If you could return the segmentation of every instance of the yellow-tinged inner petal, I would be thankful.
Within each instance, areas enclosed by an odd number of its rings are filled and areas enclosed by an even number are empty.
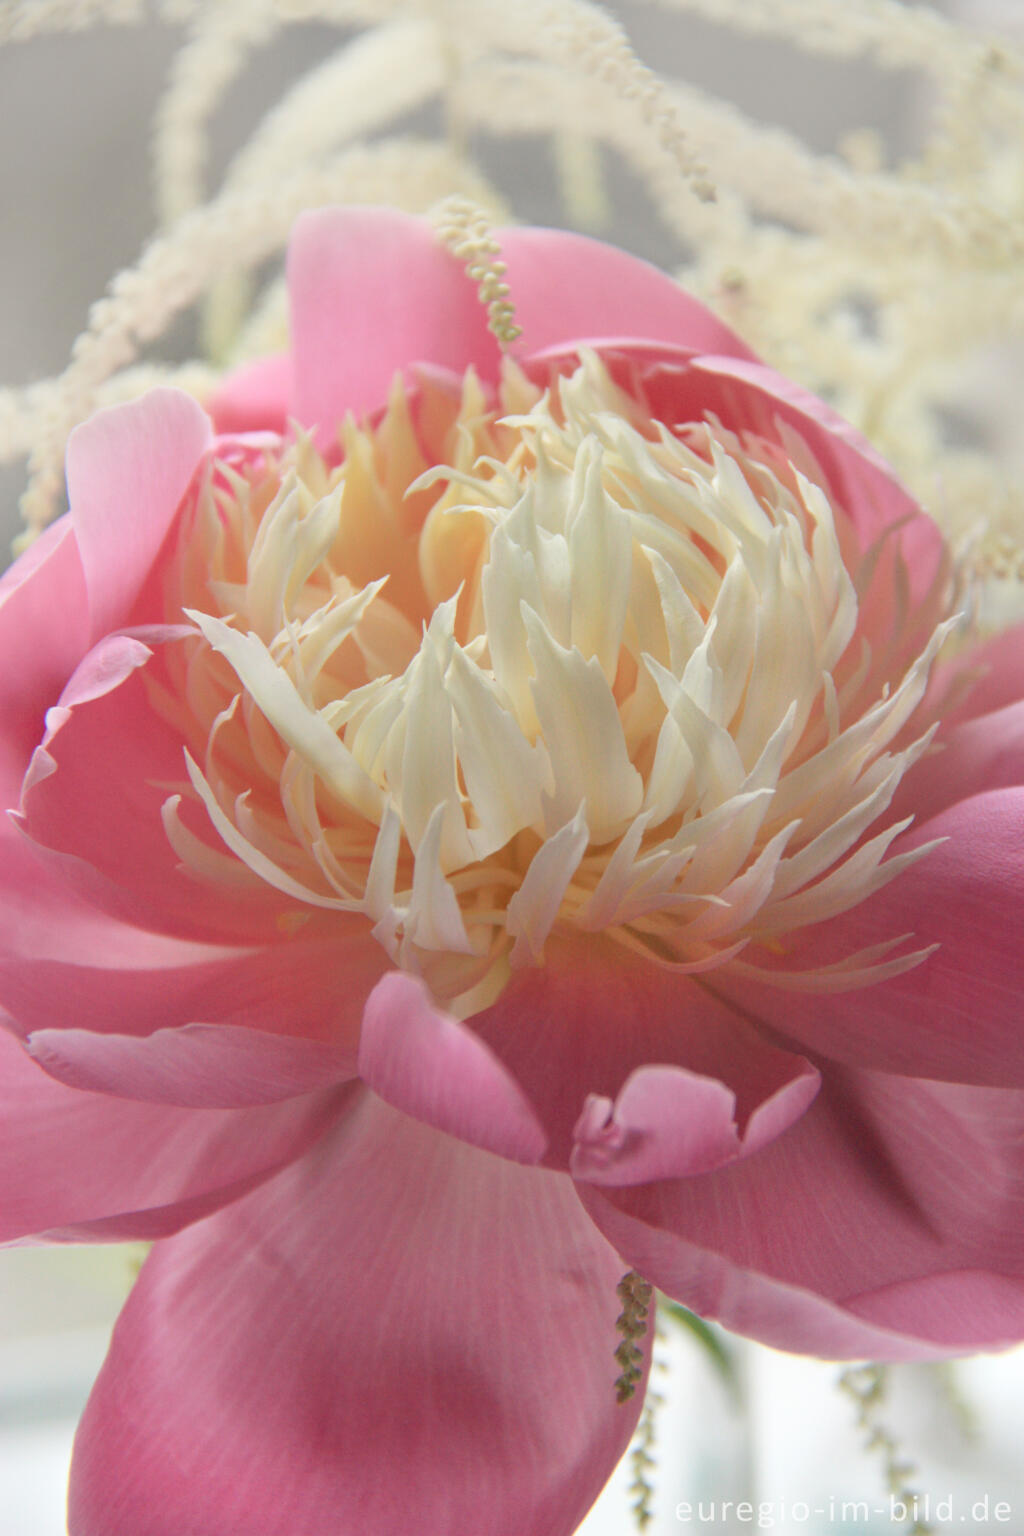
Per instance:
[[[190,784],[227,854],[196,837],[170,801],[164,822],[183,863],[200,878],[237,882],[242,872],[282,893],[286,926],[305,908],[364,914],[394,959],[449,995],[498,986],[510,968],[541,962],[552,929],[598,930],[658,964],[696,971],[778,950],[788,932],[847,910],[898,873],[908,859],[883,859],[899,826],[866,837],[931,737],[919,715],[932,664],[950,628],[951,582],[944,568],[922,602],[873,635],[864,612],[879,612],[878,582],[890,582],[894,608],[902,602],[899,551],[864,551],[826,493],[756,439],[740,439],[711,422],[675,433],[648,419],[592,353],[543,392],[509,362],[495,403],[469,372],[459,395],[428,381],[411,400],[398,384],[378,425],[343,424],[340,464],[325,460],[307,439],[212,464],[186,523],[166,600],[194,623],[196,636],[172,661],[172,689],[162,703],[187,734]],[[891,974],[921,957],[872,950],[799,982],[843,988]]]

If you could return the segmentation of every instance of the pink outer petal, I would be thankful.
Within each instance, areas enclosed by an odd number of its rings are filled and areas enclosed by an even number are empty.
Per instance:
[[[82,659],[88,629],[84,581],[69,519],[65,519],[42,535],[0,584],[0,639],[11,664],[0,672],[0,712],[5,732],[0,750],[0,772],[6,805],[13,806],[23,791],[25,774],[42,736],[48,743],[69,719],[70,706],[101,698],[124,680],[151,654],[139,637],[168,631],[145,631],[108,637]],[[0,818],[0,933],[4,950],[27,957],[59,951],[63,957],[135,963],[166,963],[172,950],[184,958],[188,947],[115,921],[78,897],[60,873],[46,867],[18,829],[6,817]],[[43,778],[54,760],[45,747],[36,758],[32,779]],[[55,609],[61,611],[61,624],[52,622]]]
[[[59,1242],[162,1237],[236,1199],[291,1160],[301,1155],[339,1112],[349,1089],[326,1091],[283,1105],[235,1110],[187,1110],[126,1102],[65,1087],[43,1073],[8,1031],[0,1027],[0,1117],[5,1131],[0,1146],[0,1243],[36,1236]]]
[[[339,1536],[391,1536],[413,1525],[431,1536],[570,1536],[626,1446],[637,1420],[641,1393],[624,1406],[615,1404],[616,1285],[624,1266],[579,1210],[567,1178],[494,1158],[431,1130],[367,1096],[310,1156],[248,1199],[157,1249],[147,1263],[116,1328],[110,1352],[79,1429],[72,1473],[69,1528],[73,1536]]]
[[[294,412],[304,426],[320,428],[321,441],[332,442],[345,413],[370,413],[385,403],[395,374],[420,361],[463,371],[472,364],[488,380],[497,377],[499,352],[474,286],[426,221],[388,208],[349,207],[306,212],[296,221],[289,246],[288,271],[295,372]]]
[[[88,614],[83,571],[70,519],[65,517],[44,532],[0,580],[0,650],[5,660],[0,672],[0,794],[4,808],[16,803],[19,786],[31,753],[42,735],[46,709],[56,701],[69,674],[74,670],[88,644]]]
[[[44,961],[0,960],[0,1000],[16,1021],[15,1027],[45,1071],[71,1086],[159,1102],[219,1108],[275,1101],[355,1076],[362,1003],[387,966],[387,958],[358,919],[319,941],[287,940],[267,948],[194,956],[181,966],[99,968]]]
[[[1019,1342],[1024,1326],[1024,1279],[1010,1278],[966,1268],[957,1272],[891,1286],[855,1299],[848,1304],[851,1313],[882,1324],[893,1331],[912,1336],[919,1330],[921,1314],[927,1317],[930,1336],[955,1340],[962,1336],[965,1318],[970,1318],[973,1336],[1009,1344]]]
[[[211,422],[193,398],[176,389],[157,388],[131,403],[99,411],[71,434],[66,455],[69,502],[86,579],[93,640],[127,623],[199,461],[212,440]]]
[[[684,347],[697,352],[720,354],[756,362],[755,354],[726,325],[664,273],[643,260],[588,237],[556,229],[511,227],[497,231],[521,337],[515,345],[516,355],[567,344],[599,345],[610,339],[626,337]]]
[[[598,1188],[585,1186],[579,1191],[583,1204],[600,1229],[615,1241],[641,1273],[652,1276],[666,1295],[680,1299],[702,1318],[719,1321],[730,1330],[782,1350],[829,1359],[865,1359],[882,1362],[933,1359],[944,1354],[939,1348],[868,1325],[850,1312],[799,1287],[787,1285],[742,1268],[692,1242],[687,1242],[646,1224],[611,1203]]]
[[[173,788],[187,788],[182,738],[155,712],[141,672],[154,664],[149,648],[129,636],[115,635],[106,638],[87,655],[68,684],[59,707],[49,713],[47,739],[34,756],[23,791],[21,827],[51,865],[58,864],[76,889],[113,916],[179,936],[204,940],[277,938],[277,918],[291,903],[268,887],[254,882],[252,893],[233,890],[228,900],[224,892],[183,873],[162,825],[161,808]],[[183,814],[195,833],[223,852],[204,811],[189,804]]]
[[[11,765],[3,786],[6,806],[17,804],[29,759],[44,733],[44,714],[56,730],[68,716],[55,706],[63,691],[65,707],[72,696],[99,698],[148,654],[146,647],[130,636],[109,637],[78,667],[87,632],[84,582],[69,519],[47,530],[5,577],[0,600],[0,639],[11,664],[0,670],[0,712],[5,730],[0,755]],[[129,923],[118,922],[75,893],[61,871],[43,863],[39,851],[7,817],[0,817],[0,948],[24,957],[59,953],[62,958],[112,964],[166,964],[191,958],[191,947],[133,926],[140,913],[128,904]],[[88,811],[74,824],[88,833],[98,808],[93,786],[88,787]],[[101,741],[101,784],[110,770],[108,745]],[[150,723],[146,734],[150,742],[158,733]],[[170,852],[161,833],[162,858]],[[61,623],[54,624],[54,611],[60,611]]]
[[[35,846],[6,818],[0,818],[0,952],[24,958],[47,958],[57,954],[67,961],[106,965],[131,966],[183,964],[215,953],[211,946],[186,943],[116,921],[78,897],[60,873],[44,865]]]
[[[779,1030],[811,1052],[873,1069],[981,1085],[1024,1086],[1024,1033],[1021,1029],[1021,997],[1024,992],[1024,946],[1020,943],[1024,910],[1024,789],[1014,788],[978,795],[946,811],[894,844],[895,853],[939,837],[948,839],[871,898],[843,916],[790,937],[784,958],[757,961],[782,971],[825,964],[898,935],[912,933],[914,947],[942,946],[915,969],[880,985],[838,994],[808,994],[785,990],[724,969],[701,979],[708,989]]]
[[[695,1150],[665,1128],[665,1138],[657,1137],[636,1088],[628,1089],[619,1107],[622,1135],[605,1135],[606,1114],[633,1070],[650,1066],[684,1070],[670,1091],[678,1109],[680,1098],[689,1096],[688,1112],[710,1116],[703,1126],[719,1153],[740,1151],[737,1138],[749,1133],[754,1115],[769,1101],[776,1100],[772,1132],[777,1135],[813,1098],[817,1075],[807,1062],[766,1042],[734,1012],[695,983],[619,952],[600,939],[549,944],[545,966],[520,973],[492,1007],[468,1021],[523,1087],[550,1140],[549,1163],[567,1168],[579,1141],[590,1146],[576,1152],[592,1173],[615,1162],[623,1179],[632,1165],[645,1177],[643,1156],[684,1159],[674,1170],[684,1173]],[[579,1118],[592,1097],[608,1101],[602,1112]],[[633,1165],[639,1139],[626,1133],[633,1129],[647,1150]]]
[[[249,433],[255,430],[265,430],[282,435],[287,431],[288,417],[292,412],[293,376],[292,358],[287,353],[260,358],[230,373],[207,402],[207,408],[217,432],[223,434]]]
[[[395,971],[378,982],[366,1005],[359,1047],[359,1073],[368,1086],[392,1106],[470,1144],[526,1164],[538,1163],[546,1148],[546,1135],[520,1087],[491,1051],[470,1029],[434,1006],[427,987],[418,979]]]
[[[46,728],[39,746],[34,751],[22,785],[22,799],[29,793],[35,784],[48,777],[55,771],[55,759],[48,749],[60,731],[71,719],[73,710],[101,699],[121,686],[135,670],[144,667],[154,653],[137,633],[120,633],[104,636],[83,658],[62,690],[59,700],[46,714]],[[146,635],[158,641],[179,637],[180,628],[166,628],[148,631]]]
[[[893,1339],[882,1358],[998,1347],[1020,1339],[1024,1321],[1024,1096],[1012,1090],[966,1088],[837,1069],[808,1113],[760,1154],[699,1179],[671,1181],[615,1192],[579,1186],[584,1206],[617,1248],[653,1282],[687,1305],[783,1348],[835,1356],[868,1353],[849,1321],[909,1338],[908,1345]]]

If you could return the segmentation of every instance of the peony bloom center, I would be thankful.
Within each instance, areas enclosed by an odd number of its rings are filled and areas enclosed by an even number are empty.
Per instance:
[[[793,442],[791,462],[755,435],[652,419],[640,366],[621,355],[584,353],[528,375],[507,362],[497,400],[488,400],[472,371],[461,382],[425,375],[410,394],[398,383],[379,422],[341,427],[341,453],[322,453],[311,439],[239,446],[209,466],[186,519],[166,598],[196,629],[172,662],[171,688],[161,704],[187,731],[189,780],[222,846],[187,828],[179,795],[165,804],[166,830],[184,864],[200,879],[271,884],[286,898],[285,926],[318,909],[363,914],[392,958],[450,1000],[497,991],[511,970],[540,962],[552,932],[596,932],[659,965],[695,972],[784,953],[786,934],[858,904],[928,849],[884,859],[904,823],[883,821],[900,779],[931,739],[921,708],[933,662],[953,623],[948,567],[915,602],[893,532],[869,549],[826,493],[805,444]],[[863,985],[918,962],[894,941],[790,982],[824,988]]]

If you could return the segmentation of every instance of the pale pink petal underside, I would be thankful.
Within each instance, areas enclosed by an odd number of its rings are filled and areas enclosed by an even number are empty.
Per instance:
[[[322,939],[289,939],[261,948],[184,953],[180,965],[94,967],[43,960],[0,959],[0,1000],[33,1053],[51,1075],[73,1086],[156,1102],[225,1107],[276,1101],[354,1076],[363,1002],[387,965],[387,958],[357,919]]]
[[[51,1075],[70,1086],[125,1098],[200,1108],[220,1108],[275,1103],[350,1079],[354,1074],[350,1052],[324,1042],[256,1031],[238,1025],[190,1023],[142,1037],[74,1029],[36,1031],[27,1038],[28,1053]]]

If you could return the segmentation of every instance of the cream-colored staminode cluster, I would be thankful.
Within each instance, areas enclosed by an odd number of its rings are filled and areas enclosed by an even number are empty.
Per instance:
[[[882,860],[903,823],[865,838],[929,738],[908,728],[949,625],[945,577],[909,612],[889,547],[861,552],[819,485],[710,423],[682,440],[647,418],[593,354],[543,394],[506,363],[500,411],[490,410],[471,373],[458,401],[431,387],[417,402],[416,432],[400,386],[376,430],[343,427],[343,463],[332,470],[305,439],[274,463],[219,469],[200,497],[177,577],[197,638],[176,682],[194,744],[190,780],[230,856],[213,852],[185,829],[176,799],[167,803],[167,830],[184,863],[201,876],[272,884],[295,908],[365,914],[389,954],[451,994],[541,959],[554,933],[598,933],[657,964],[695,972],[779,953],[789,932],[846,910],[890,880],[917,854]],[[826,988],[859,985],[914,962],[893,943],[792,983]],[[864,607],[884,616],[879,636],[864,632]]]

